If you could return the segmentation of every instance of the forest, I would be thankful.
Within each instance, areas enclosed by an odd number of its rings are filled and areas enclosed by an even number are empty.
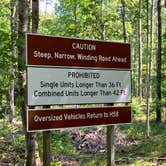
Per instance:
[[[0,3],[0,166],[71,166],[111,166],[116,165],[143,166],[166,166],[166,0],[1,0]],[[115,104],[119,106],[131,105],[132,119],[130,124],[113,125],[114,135],[115,156],[114,161],[110,164],[108,160],[108,154],[107,152],[110,148],[110,143],[108,139],[111,130],[111,126],[91,126],[78,128],[70,128],[58,130],[34,132],[27,132],[27,109],[26,54],[26,33],[33,33],[43,35],[49,35],[82,39],[117,42],[130,44],[132,77],[131,81],[132,87],[132,102]],[[79,105],[54,105],[50,108],[68,108],[72,107],[79,108]],[[83,107],[95,106],[95,104],[84,104]],[[36,109],[32,105],[30,109]],[[44,106],[46,109],[51,107]]]

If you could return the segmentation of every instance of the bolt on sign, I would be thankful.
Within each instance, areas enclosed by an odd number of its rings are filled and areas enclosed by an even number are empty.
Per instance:
[[[74,38],[67,38],[29,34],[26,37],[27,71],[27,105],[30,106],[70,104],[79,104],[118,103],[131,102],[131,69],[130,46],[129,44],[102,41],[78,39]],[[29,116],[30,118],[33,111],[28,111]],[[61,113],[61,117],[65,115]],[[124,110],[121,107],[120,110]]]

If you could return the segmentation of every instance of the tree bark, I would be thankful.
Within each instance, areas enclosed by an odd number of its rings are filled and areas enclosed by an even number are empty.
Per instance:
[[[18,39],[17,43],[18,51],[18,72],[19,70],[18,79],[19,95],[20,101],[19,105],[21,109],[22,114],[23,126],[25,130],[26,128],[26,118],[25,101],[25,89],[24,85],[25,77],[25,33],[28,32],[28,24],[27,9],[28,5],[27,4],[27,0],[20,0],[18,4],[19,19],[18,30]]]
[[[32,31],[33,33],[37,33],[38,29],[39,21],[39,0],[32,0]]]
[[[150,89],[149,74],[149,0],[147,0],[146,8],[147,6],[146,15],[146,20],[147,30],[146,34],[147,42],[146,61],[146,135],[148,139],[150,135],[150,110],[149,97]]]
[[[104,1],[102,0],[101,1],[100,14],[100,28],[101,26],[100,34],[100,38],[101,40],[105,40],[105,28],[103,16],[104,8],[104,3],[103,5]]]
[[[127,39],[126,29],[125,22],[125,9],[126,5],[125,0],[121,0],[122,8],[122,17],[123,29],[123,33],[124,43],[126,43]]]
[[[74,0],[74,37],[77,37],[78,33],[77,35],[77,0]]]
[[[10,18],[10,23],[11,39],[11,43],[12,57],[15,58],[16,58],[17,50],[16,44],[17,32],[17,15],[18,15],[17,11],[16,0],[11,0],[10,3],[10,9],[11,13]],[[11,83],[9,87],[9,93],[10,107],[9,120],[11,124],[13,121],[15,109],[14,98],[14,81],[15,67],[16,64],[13,60],[13,64],[11,69],[12,79]]]
[[[138,28],[138,40],[139,56],[139,63],[138,78],[138,91],[140,99],[140,104],[142,101],[142,86],[141,88],[142,84],[142,26],[141,28],[142,24],[142,0],[139,0],[139,13]]]
[[[27,133],[27,139],[28,153],[27,158],[32,158],[32,160],[27,161],[27,166],[30,165],[39,166],[43,165],[42,164],[39,153],[38,148],[38,144],[36,140],[37,134],[35,133]],[[39,17],[39,0],[32,0],[32,32],[35,33],[38,31]],[[30,19],[29,20],[30,22]]]
[[[25,72],[25,33],[28,32],[28,1],[26,0],[20,0],[18,3],[18,14],[19,19],[18,30],[18,67],[19,74],[18,75],[19,96],[20,102],[19,101],[19,106],[21,110],[22,122],[26,138],[27,154],[26,165],[32,166],[32,157],[29,156],[29,152],[30,150],[28,149],[30,145],[29,145],[27,132],[26,131],[26,113],[25,96],[25,86],[24,88],[25,78],[24,76]]]
[[[14,97],[14,81],[12,81],[11,85],[9,87],[9,93],[10,107],[9,120],[9,121],[12,125],[13,122],[15,110]]]
[[[150,26],[151,24],[150,29],[150,49],[149,64],[149,87],[150,85],[149,90],[149,97],[152,97],[151,86],[152,81],[152,77],[153,65],[152,66],[153,62],[153,56],[154,50],[153,52],[154,44],[153,46],[154,38],[154,33],[153,35],[154,31],[154,4],[155,0],[151,0],[151,19]]]
[[[161,123],[161,59],[162,61],[161,56],[161,42],[162,44],[161,37],[162,33],[161,20],[161,0],[158,0],[157,3],[157,10],[158,16],[157,14],[158,22],[158,26],[157,31],[158,29],[158,34],[157,39],[158,37],[157,50],[157,56],[156,60],[157,66],[157,72],[156,89],[157,96],[155,97],[157,97],[156,108],[156,119],[157,123]]]
[[[27,120],[26,114],[27,116],[27,110],[25,101],[26,97],[25,98],[26,90],[24,84],[25,86],[25,33],[28,32],[29,32],[29,14],[30,16],[29,9],[29,1],[27,0],[19,0],[18,3],[19,18],[18,35],[18,70],[19,72],[18,77],[19,95],[20,101],[19,105],[21,109],[21,111],[23,126],[25,133],[27,154],[26,159],[26,165],[29,166],[37,166],[41,165],[41,162],[39,162],[39,155],[37,152],[37,148],[38,148],[36,140],[36,134],[34,133],[28,133],[26,130],[27,126],[26,124]]]

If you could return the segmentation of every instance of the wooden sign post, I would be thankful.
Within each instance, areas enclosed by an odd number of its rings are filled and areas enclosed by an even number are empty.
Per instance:
[[[51,131],[43,131],[43,166],[51,166],[51,154],[50,156],[51,152],[51,146],[50,148],[51,142]],[[51,106],[45,106],[42,108],[47,109],[51,108],[49,107]]]
[[[115,125],[110,125],[112,126],[107,126],[107,134],[106,132],[107,136],[107,166],[114,166],[115,164],[115,139],[114,141],[115,137]]]

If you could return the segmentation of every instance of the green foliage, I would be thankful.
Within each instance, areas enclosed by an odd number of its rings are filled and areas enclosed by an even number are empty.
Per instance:
[[[2,0],[0,3],[1,12],[0,13],[0,100],[0,116],[1,118],[8,108],[9,100],[8,89],[11,84],[12,81],[14,76],[13,75],[12,73],[13,69],[13,62],[14,64],[16,59],[12,57],[11,47],[10,24],[10,2],[7,0]]]
[[[55,4],[55,14],[51,22],[49,18],[46,21],[45,17],[43,21],[41,17],[41,25],[44,25],[46,28],[49,22],[50,24],[48,34],[53,34],[63,36],[72,36],[82,38],[99,39],[101,38],[102,28],[103,26],[105,29],[106,37],[109,41],[112,37],[113,40],[119,40],[119,38],[123,38],[121,33],[122,27],[120,12],[118,13],[120,6],[118,2],[118,1],[109,2],[105,2],[101,5],[101,1],[91,1],[83,0],[85,1],[64,0],[66,1],[61,1]],[[118,28],[113,28],[116,26]],[[44,27],[41,27],[41,31],[42,29]],[[102,14],[101,10],[103,10]],[[128,26],[130,26],[129,23]],[[103,7],[100,6],[102,5]]]
[[[55,162],[51,162],[51,166],[61,166],[61,162],[59,161]]]
[[[86,161],[85,159],[86,162],[84,162],[83,166],[105,166],[106,164],[106,158],[104,157],[107,157],[101,154],[96,154],[98,155],[94,155],[93,158],[90,159]]]
[[[9,132],[11,131],[11,126],[5,122],[4,123],[1,119],[0,124],[0,134],[1,138],[2,138],[6,137]]]
[[[144,138],[145,134],[145,124],[144,124],[140,122],[134,122],[136,123],[132,123],[132,125],[128,125],[121,127],[123,126],[119,126],[124,129],[125,129],[125,132],[128,138],[133,139],[140,139]]]
[[[138,98],[133,98],[132,101],[132,105],[131,103],[132,109],[132,113],[135,118],[135,114],[137,116],[138,112],[140,112],[139,98],[138,100]]]
[[[69,136],[69,133],[64,131],[62,132],[58,131],[54,131],[56,132],[53,132],[52,139],[51,147],[53,147],[53,150],[57,152],[55,153],[62,154],[73,154],[77,151],[76,150],[74,146],[71,142],[72,142]]]
[[[158,126],[155,122],[151,122],[151,127],[150,125],[151,131],[151,135],[149,139],[145,138],[145,123],[141,122],[135,122],[131,124],[133,125],[124,126],[120,126],[121,129],[126,133],[126,137],[127,139],[132,141],[133,139],[135,142],[136,143],[125,145],[127,146],[121,146],[121,147],[118,154],[117,152],[117,158],[121,160],[122,161],[120,165],[123,165],[123,163],[127,163],[127,165],[140,165],[138,164],[145,165],[152,165],[157,162],[158,158],[161,156],[165,155],[166,151],[165,149],[165,145],[166,137],[165,138],[166,132],[166,125],[164,124],[163,124],[160,126]]]

